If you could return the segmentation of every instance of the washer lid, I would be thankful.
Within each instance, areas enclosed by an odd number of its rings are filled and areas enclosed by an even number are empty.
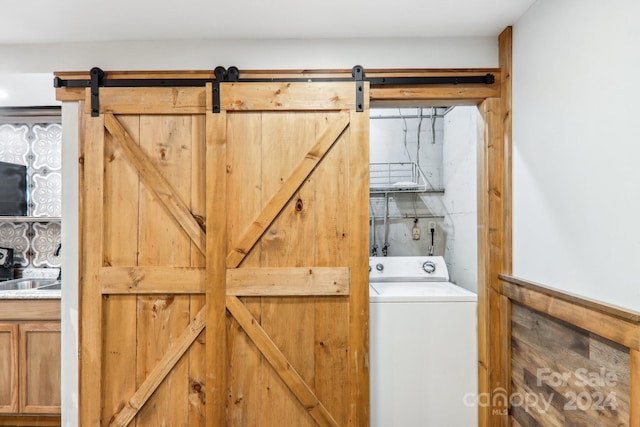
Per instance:
[[[379,283],[370,283],[369,289],[370,303],[397,302],[452,302],[456,301],[460,302],[464,301],[473,302],[477,302],[477,296],[475,293],[449,282],[383,282]]]

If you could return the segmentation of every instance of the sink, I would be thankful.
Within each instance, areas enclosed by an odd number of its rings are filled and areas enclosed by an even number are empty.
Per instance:
[[[61,281],[56,279],[28,279],[24,278],[22,279],[17,279],[1,282],[0,283],[0,291],[5,290],[56,290],[61,289]]]

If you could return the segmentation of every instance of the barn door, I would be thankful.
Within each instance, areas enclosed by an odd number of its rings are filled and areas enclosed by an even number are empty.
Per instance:
[[[80,426],[205,426],[205,375],[204,317],[205,231],[205,139],[204,88],[100,88],[100,115],[93,117],[90,110],[91,96],[87,93],[84,117],[83,234],[81,294]]]
[[[244,426],[368,426],[368,149],[368,107],[357,113],[354,82],[290,83],[226,83],[220,85],[221,113],[207,113],[207,128],[211,130],[207,152],[207,215],[207,343],[215,340],[221,345],[207,346],[208,389],[212,396],[209,415],[215,425]]]
[[[90,111],[91,93],[87,89],[83,158],[82,242],[80,422],[84,426],[261,426],[364,425],[368,424],[368,291],[367,280],[368,214],[368,111],[356,112],[355,82],[322,83],[220,83],[221,112],[212,112],[213,88],[100,88],[98,112]]]

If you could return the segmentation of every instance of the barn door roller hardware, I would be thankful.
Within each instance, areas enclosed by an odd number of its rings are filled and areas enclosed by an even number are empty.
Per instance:
[[[492,84],[496,81],[494,75],[489,73],[475,76],[435,76],[413,77],[367,77],[362,66],[357,65],[352,68],[352,77],[331,77],[315,78],[311,77],[299,78],[292,77],[278,78],[241,78],[239,69],[234,66],[227,68],[219,66],[214,69],[214,78],[150,78],[132,79],[108,78],[102,69],[95,67],[90,70],[90,79],[63,79],[55,76],[54,83],[54,88],[91,87],[91,106],[92,116],[99,116],[99,87],[202,87],[209,83],[213,84],[213,113],[221,112],[220,97],[220,83],[233,82],[328,82],[354,81],[356,85],[356,111],[364,111],[364,82],[368,82],[373,86],[393,85],[397,86],[408,85],[429,85]]]

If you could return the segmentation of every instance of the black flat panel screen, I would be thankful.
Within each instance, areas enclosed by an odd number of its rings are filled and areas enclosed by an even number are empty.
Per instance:
[[[27,215],[26,184],[27,180],[26,166],[9,163],[0,162],[0,216],[23,216]]]

